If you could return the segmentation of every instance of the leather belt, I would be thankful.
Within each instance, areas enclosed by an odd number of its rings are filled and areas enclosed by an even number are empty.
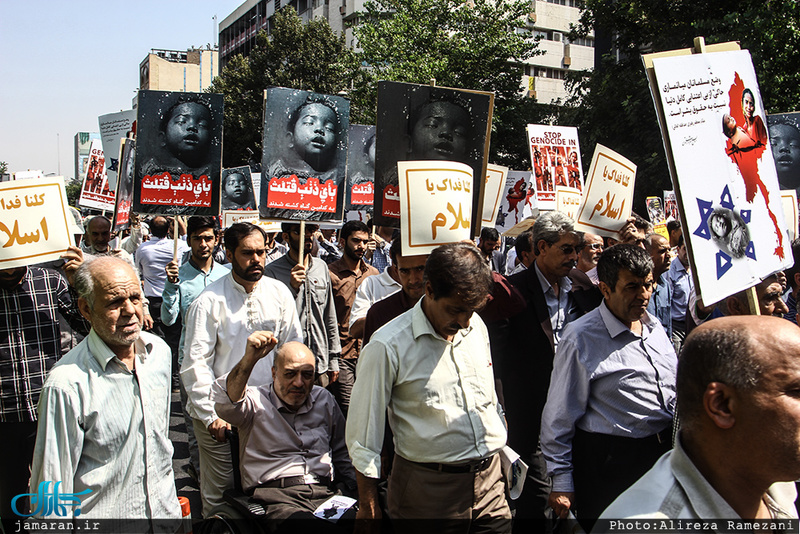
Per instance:
[[[330,477],[322,477],[312,474],[285,477],[270,481],[260,484],[259,487],[272,488],[284,488],[302,485],[318,484],[323,485],[330,485],[331,481]]]
[[[475,473],[483,471],[490,466],[494,455],[489,457],[461,464],[424,463],[416,462],[410,462],[424,468],[436,471],[448,473]]]

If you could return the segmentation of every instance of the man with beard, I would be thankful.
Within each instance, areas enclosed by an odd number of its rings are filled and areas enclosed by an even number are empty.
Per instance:
[[[585,532],[589,532],[601,512],[619,495],[648,470],[671,445],[671,434],[675,405],[675,379],[677,356],[660,322],[646,311],[653,285],[652,260],[644,249],[630,244],[620,244],[607,249],[598,262],[598,272],[604,300],[599,307],[567,326],[556,352],[548,395],[541,422],[541,448],[553,484],[548,503],[562,519],[573,509]]]
[[[79,496],[79,511],[68,505],[69,515],[117,520],[103,529],[110,532],[174,532],[181,515],[172,468],[173,449],[168,436],[170,397],[170,349],[158,337],[142,331],[143,310],[141,286],[134,268],[118,258],[101,257],[85,263],[75,271],[74,280],[80,312],[92,326],[89,335],[53,367],[44,385],[38,407],[39,422],[31,480],[32,488],[61,482],[57,492]],[[139,524],[134,529],[116,521],[150,519],[148,526]],[[172,521],[171,525],[156,526],[151,523],[156,520]],[[38,517],[48,514],[40,501]]]
[[[212,384],[216,378],[229,373],[245,350],[248,336],[255,331],[264,330],[273,332],[280,345],[288,341],[302,341],[302,333],[293,296],[285,285],[270,278],[263,278],[266,253],[266,238],[263,229],[250,223],[237,223],[227,229],[224,236],[226,256],[232,267],[231,272],[208,286],[194,301],[186,314],[184,358],[181,369],[181,377],[188,395],[188,410],[192,418],[200,454],[201,480],[200,486],[204,516],[208,517],[216,507],[223,503],[222,495],[224,490],[233,486],[233,473],[229,446],[225,441],[225,430],[231,426],[216,415],[213,402],[209,397]],[[254,367],[248,383],[257,386],[270,383],[273,356],[271,352]]]
[[[313,257],[311,252],[314,244],[314,235],[318,229],[318,224],[305,224],[303,264],[299,264],[300,238],[301,225],[297,223],[282,223],[283,239],[289,246],[289,252],[266,266],[265,275],[281,282],[289,288],[295,298],[305,343],[316,357],[316,369],[315,384],[325,387],[338,380],[341,345],[328,265],[321,259]]]
[[[352,388],[355,378],[356,364],[359,351],[359,339],[351,335],[349,328],[350,313],[357,290],[367,277],[380,274],[377,269],[367,264],[363,259],[370,238],[368,226],[361,221],[347,221],[340,230],[340,246],[343,251],[342,257],[328,266],[332,285],[342,351],[339,361],[340,377],[333,392],[343,411],[346,415]]]
[[[529,268],[509,277],[508,281],[519,291],[525,300],[527,306],[498,329],[491,328],[493,346],[497,347],[505,412],[509,430],[509,444],[529,466],[527,481],[522,494],[515,502],[517,509],[516,529],[542,531],[547,510],[547,498],[549,483],[538,443],[541,413],[545,403],[554,354],[566,326],[579,316],[572,290],[572,283],[568,276],[576,264],[581,236],[574,228],[574,221],[560,212],[548,212],[537,219],[529,236],[535,258]]]

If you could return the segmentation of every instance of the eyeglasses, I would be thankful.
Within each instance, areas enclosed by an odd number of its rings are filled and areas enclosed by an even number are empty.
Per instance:
[[[569,245],[563,245],[559,247],[558,247],[562,252],[565,255],[572,255],[572,254],[577,252],[577,248],[575,246]]]
[[[604,245],[600,243],[593,243],[591,244],[585,244],[584,247],[589,249],[593,251],[600,250],[604,249]]]

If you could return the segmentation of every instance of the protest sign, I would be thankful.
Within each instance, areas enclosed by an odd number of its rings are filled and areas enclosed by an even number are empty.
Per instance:
[[[128,110],[99,116],[98,120],[103,151],[106,157],[105,162],[106,172],[110,190],[116,190],[117,184],[117,178],[119,170],[120,140],[135,132],[136,110]]]
[[[665,191],[663,192],[664,196],[664,209],[667,222],[668,221],[675,220],[680,220],[679,215],[677,199],[674,191]]]
[[[646,197],[646,208],[650,222],[655,225],[663,223],[666,221],[665,211],[661,199],[658,197]]]
[[[114,210],[115,202],[115,194],[113,190],[110,190],[105,169],[105,159],[101,141],[99,140],[93,140],[91,144],[87,170],[78,201],[78,205],[84,207],[110,211]]]
[[[598,144],[595,149],[587,180],[581,205],[578,211],[575,228],[580,231],[589,232],[603,236],[617,238],[618,232],[624,225],[631,212],[636,170],[636,165],[617,153],[602,145]]]
[[[222,211],[229,210],[256,210],[256,205],[250,167],[248,166],[242,166],[233,168],[223,169],[221,181],[221,207]]]
[[[340,219],[343,214],[350,103],[342,97],[276,87],[265,90],[261,196],[259,206],[260,217],[269,219],[317,221]]]
[[[347,173],[347,181],[348,185],[345,210],[365,210],[373,206],[375,167],[375,126],[351,125],[349,131]]]
[[[507,175],[501,198],[501,205],[498,211],[495,227],[503,234],[522,221],[534,214],[533,210],[537,208],[536,192],[532,173],[528,171],[516,171],[510,170]]]
[[[557,186],[556,189],[556,193],[555,210],[565,214],[574,220],[577,218],[577,212],[580,205],[582,194],[580,190],[576,188]]]
[[[797,194],[795,190],[781,190],[781,197],[783,209],[786,220],[789,241],[792,242],[798,237],[798,215]]]
[[[651,88],[661,116],[662,135],[671,161],[671,172],[683,219],[683,235],[687,238],[696,286],[705,304],[711,304],[752,286],[770,274],[789,267],[792,261],[775,166],[763,118],[765,114],[749,51],[740,50],[669,57],[652,58],[653,73]]]
[[[267,232],[281,232],[281,223],[277,221],[272,221],[260,220],[258,210],[224,210],[222,213],[222,228],[227,228],[236,223],[244,222],[248,222],[259,226]]]
[[[410,161],[398,163],[402,245],[403,256],[428,254],[439,245],[456,242],[470,238],[470,225],[472,210],[473,169],[466,164],[447,161]]]
[[[378,100],[375,177],[374,220],[376,225],[399,227],[400,208],[398,190],[398,161],[452,161],[469,165],[473,170],[473,182],[471,189],[473,195],[471,213],[477,215],[471,223],[473,236],[480,231],[480,214],[483,206],[482,195],[487,162],[494,97],[492,93],[433,86],[381,81],[378,85]]]
[[[484,193],[482,214],[481,221],[481,226],[495,227],[498,213],[502,202],[502,194],[509,169],[503,166],[488,164],[487,169],[484,187]]]
[[[770,140],[778,178],[781,189],[800,189],[800,112],[767,115],[767,121]]]
[[[116,201],[112,227],[114,231],[119,231],[127,228],[130,223],[130,214],[133,200],[135,139],[123,139],[121,142],[122,147],[121,154],[121,161],[119,165],[118,183],[116,193]]]
[[[70,227],[74,217],[68,210],[63,177],[18,180],[0,183],[0,269],[8,269],[58,259],[73,243]]]
[[[220,210],[220,185],[223,106],[222,95],[202,93],[168,92],[141,90],[138,96],[138,104],[133,212],[172,215],[218,215]]]
[[[560,186],[570,187],[583,191],[583,178],[577,128],[528,124],[527,128],[528,142],[535,179],[537,196],[540,209],[547,210],[555,210],[555,187]]]

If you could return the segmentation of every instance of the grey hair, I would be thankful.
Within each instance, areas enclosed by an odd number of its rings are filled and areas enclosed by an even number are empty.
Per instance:
[[[94,256],[86,255],[83,264],[76,270],[73,276],[73,286],[77,292],[78,296],[86,300],[90,308],[93,309],[94,303],[94,280],[90,271],[90,264],[96,259]]]
[[[578,234],[574,228],[574,221],[568,216],[560,212],[552,211],[544,214],[537,218],[533,226],[532,244],[535,255],[539,255],[538,241],[542,240],[551,245],[559,241],[564,234],[570,233],[574,233]]]

